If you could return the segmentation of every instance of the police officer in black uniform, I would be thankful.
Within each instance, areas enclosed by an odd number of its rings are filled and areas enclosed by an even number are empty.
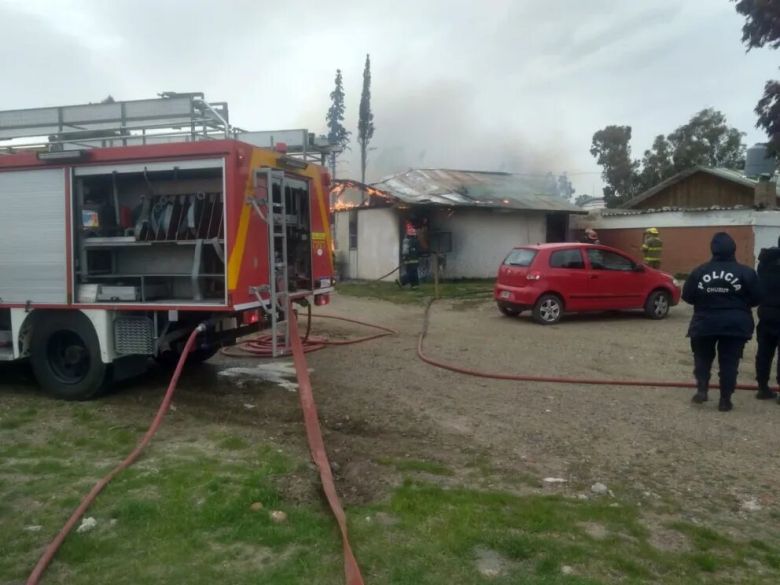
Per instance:
[[[733,408],[731,397],[736,386],[739,362],[745,344],[752,337],[754,326],[751,308],[759,304],[761,293],[757,275],[754,270],[737,262],[735,257],[736,243],[725,231],[715,234],[711,242],[712,259],[694,270],[685,283],[682,295],[683,300],[695,308],[688,332],[695,361],[694,373],[697,385],[697,391],[692,400],[696,403],[706,402],[712,363],[717,351],[719,367],[720,389],[719,411],[727,412]]]
[[[768,386],[774,355],[780,344],[780,238],[777,247],[762,249],[759,255],[758,276],[762,288],[763,298],[758,310],[759,322],[756,330],[758,345],[756,357],[756,378],[758,385],[758,391],[756,395],[758,399],[773,399],[776,395]],[[780,385],[780,364],[779,362],[777,380]]]

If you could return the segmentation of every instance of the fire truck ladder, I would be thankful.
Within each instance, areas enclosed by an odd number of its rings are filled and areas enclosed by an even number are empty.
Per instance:
[[[287,231],[287,215],[285,191],[285,176],[283,171],[267,169],[268,177],[268,193],[269,197],[268,206],[269,264],[270,270],[269,280],[272,356],[276,357],[287,355],[291,352],[289,309],[289,297]]]

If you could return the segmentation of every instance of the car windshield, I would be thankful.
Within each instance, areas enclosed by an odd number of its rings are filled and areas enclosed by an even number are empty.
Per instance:
[[[518,249],[514,249],[509,253],[504,262],[504,265],[527,267],[531,264],[537,253],[535,250],[519,248]]]

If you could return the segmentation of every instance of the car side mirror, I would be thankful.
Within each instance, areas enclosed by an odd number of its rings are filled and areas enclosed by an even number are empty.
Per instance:
[[[645,272],[645,268],[644,265],[640,264],[636,264],[638,265],[635,265],[633,271],[636,272]]]

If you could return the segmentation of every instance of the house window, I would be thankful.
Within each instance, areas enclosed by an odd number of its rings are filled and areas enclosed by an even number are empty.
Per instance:
[[[349,210],[349,249],[358,249],[358,210]]]

